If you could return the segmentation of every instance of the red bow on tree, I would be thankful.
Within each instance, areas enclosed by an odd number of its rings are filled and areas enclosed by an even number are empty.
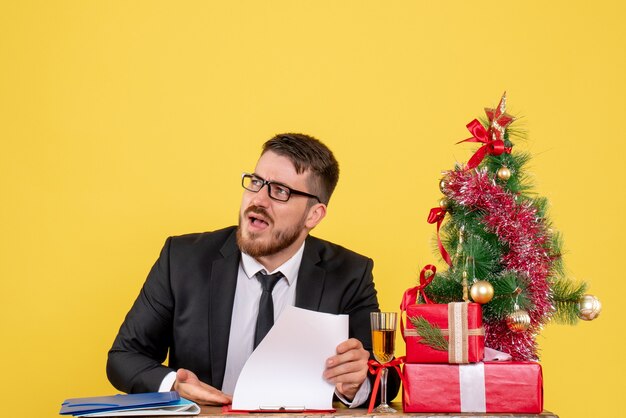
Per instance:
[[[479,121],[475,119],[468,124],[467,128],[473,136],[467,139],[458,142],[458,143],[467,142],[479,142],[485,144],[479,148],[467,163],[467,169],[472,169],[478,166],[487,154],[496,155],[500,155],[505,152],[510,154],[511,148],[505,146],[503,138],[506,128],[513,122],[515,118],[505,112],[506,104],[506,91],[502,97],[496,109],[484,108],[489,120],[489,129],[487,130]]]
[[[437,237],[438,247],[443,258],[450,267],[452,267],[451,259],[448,253],[442,243],[440,237],[440,228],[443,221],[445,217],[446,210],[439,207],[431,209],[427,219],[428,223],[432,224],[435,223],[437,224]]]

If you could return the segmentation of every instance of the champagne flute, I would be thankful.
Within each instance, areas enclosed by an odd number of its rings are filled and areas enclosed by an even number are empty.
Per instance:
[[[397,316],[395,312],[371,312],[370,315],[372,335],[373,351],[374,356],[377,361],[382,364],[386,363],[392,360],[394,355],[396,323],[397,323]],[[387,404],[387,379],[388,369],[384,368],[381,372],[381,403],[372,411],[375,413],[392,413],[397,411]]]

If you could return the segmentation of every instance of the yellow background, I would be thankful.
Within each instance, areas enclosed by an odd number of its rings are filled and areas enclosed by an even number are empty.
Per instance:
[[[382,309],[396,311],[403,291],[414,284],[422,265],[438,260],[432,249],[433,226],[426,223],[427,211],[438,203],[440,171],[470,158],[473,147],[454,143],[469,136],[464,124],[482,115],[482,107],[496,105],[503,90],[508,92],[510,112],[517,114],[530,139],[517,147],[534,153],[529,171],[536,183],[536,192],[551,199],[551,219],[565,237],[566,263],[572,278],[586,280],[605,307],[599,320],[573,327],[550,324],[539,338],[545,381],[545,407],[564,417],[610,417],[622,414],[624,319],[624,171],[626,96],[626,14],[621,1],[261,1],[3,1],[0,7],[0,167],[1,393],[3,417],[7,408],[27,416],[55,416],[64,398],[114,393],[105,376],[106,352],[167,236],[215,229],[235,223],[241,193],[239,173],[253,168],[263,141],[279,132],[300,131],[319,137],[335,151],[343,172],[327,218],[314,234],[373,257]]]

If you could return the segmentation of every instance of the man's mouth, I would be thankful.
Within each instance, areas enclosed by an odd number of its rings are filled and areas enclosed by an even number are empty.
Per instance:
[[[250,226],[255,229],[264,229],[269,226],[272,220],[268,213],[262,208],[255,207],[251,207],[246,210],[246,215],[248,219]]]
[[[252,225],[256,227],[263,228],[269,225],[269,223],[264,220],[253,215],[248,217],[251,224]]]

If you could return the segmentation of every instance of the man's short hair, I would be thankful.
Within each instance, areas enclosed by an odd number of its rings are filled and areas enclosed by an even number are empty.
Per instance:
[[[311,189],[310,193],[317,195],[323,203],[327,205],[332,194],[337,184],[339,176],[339,165],[333,154],[329,148],[316,138],[304,134],[294,133],[288,133],[284,134],[278,134],[266,142],[263,146],[262,156],[266,152],[271,151],[279,155],[289,158],[293,164],[297,173],[300,174],[310,170],[310,185]]]

